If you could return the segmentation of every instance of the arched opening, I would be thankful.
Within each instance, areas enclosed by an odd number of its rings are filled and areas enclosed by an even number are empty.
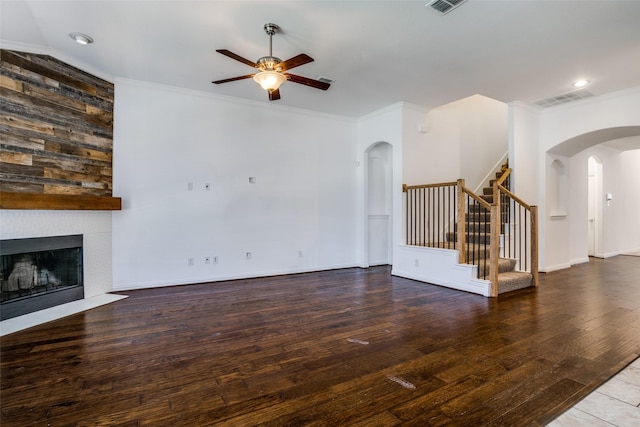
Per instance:
[[[601,129],[574,136],[551,148],[547,153],[550,159],[546,177],[547,182],[545,196],[549,218],[545,224],[549,259],[565,259],[572,263],[584,262],[589,257],[608,258],[634,249],[638,244],[637,234],[640,229],[635,220],[637,213],[633,207],[638,205],[638,193],[635,189],[640,185],[640,173],[636,172],[638,165],[624,159],[637,159],[631,154],[640,148],[640,126],[627,126]],[[568,181],[565,196],[561,194],[562,169],[560,163],[554,163],[558,159],[564,164]],[[562,207],[564,202],[566,210],[562,216]]]
[[[366,259],[369,266],[391,264],[392,236],[392,146],[385,142],[379,142],[369,147],[365,154],[366,168],[365,204],[366,210]]]

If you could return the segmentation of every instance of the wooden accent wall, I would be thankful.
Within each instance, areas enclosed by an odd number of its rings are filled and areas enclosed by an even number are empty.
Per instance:
[[[73,200],[74,195],[85,202],[93,197],[103,201],[112,197],[112,163],[114,85],[49,56],[5,50],[1,50],[0,73],[0,185],[4,200],[16,200],[16,194],[22,195],[21,200],[34,200],[32,209],[45,209],[37,206],[43,200],[56,200],[56,195],[64,196],[61,200]],[[75,207],[71,202],[68,209],[88,209],[85,207]],[[1,208],[12,208],[1,203]]]

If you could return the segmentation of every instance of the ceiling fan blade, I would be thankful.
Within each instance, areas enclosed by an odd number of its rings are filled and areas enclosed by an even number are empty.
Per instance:
[[[279,100],[280,98],[280,94],[279,89],[276,89],[268,91],[269,100],[272,101]]]
[[[303,53],[282,62],[277,66],[282,68],[282,72],[292,68],[306,64],[314,61],[314,59],[307,55]]]
[[[258,66],[257,64],[234,53],[226,49],[217,49],[216,52],[220,53],[226,56],[236,60],[252,67],[257,68]]]
[[[214,81],[211,83],[216,84],[220,84],[234,81],[246,79],[251,78],[255,75],[254,74],[250,74],[248,75],[240,76],[231,78]]]
[[[330,83],[323,82],[321,81],[308,78],[288,73],[284,73],[290,81],[323,90],[327,90],[330,86]]]

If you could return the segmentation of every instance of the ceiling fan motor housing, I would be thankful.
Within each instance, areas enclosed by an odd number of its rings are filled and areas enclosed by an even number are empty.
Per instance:
[[[278,72],[282,71],[282,67],[279,66],[282,61],[281,59],[273,56],[266,56],[258,59],[257,64],[257,68],[261,71],[276,71]]]
[[[264,29],[267,34],[271,36],[278,32],[279,30],[280,29],[278,25],[271,23],[267,23],[264,25]]]

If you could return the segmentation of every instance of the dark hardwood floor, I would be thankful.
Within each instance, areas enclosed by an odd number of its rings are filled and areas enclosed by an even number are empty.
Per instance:
[[[640,355],[640,257],[620,256],[541,275],[539,289],[521,291],[491,299],[391,276],[389,268],[352,269],[127,292],[130,298],[1,338],[1,426],[153,426],[258,425],[291,426],[498,425],[511,426],[544,425]]]

